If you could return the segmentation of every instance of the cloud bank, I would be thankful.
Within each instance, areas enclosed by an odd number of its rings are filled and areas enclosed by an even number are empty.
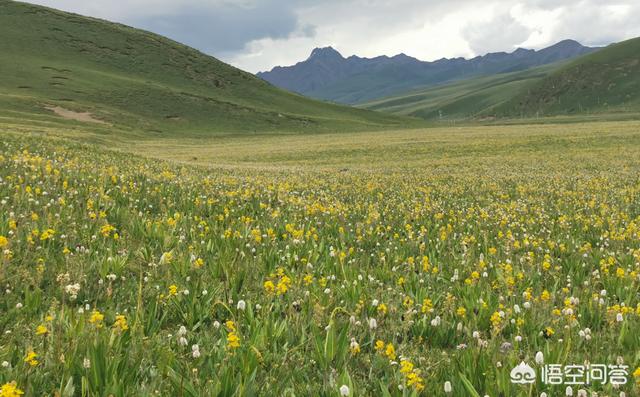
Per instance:
[[[376,56],[404,53],[422,60],[432,60],[444,57],[470,57],[494,51],[510,51],[518,47],[538,49],[570,37],[586,45],[602,45],[640,36],[640,25],[636,22],[640,11],[640,2],[636,0],[326,0],[98,0],[87,2],[72,0],[34,0],[30,2],[82,14],[112,20],[155,32],[196,48],[250,72],[267,70],[277,65],[289,65],[306,58],[314,47],[331,45],[345,55]]]

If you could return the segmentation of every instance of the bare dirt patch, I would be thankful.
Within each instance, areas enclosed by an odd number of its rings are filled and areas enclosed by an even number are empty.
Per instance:
[[[74,120],[84,122],[90,122],[102,124],[109,124],[101,120],[94,118],[90,112],[78,112],[63,108],[59,106],[45,106],[46,109],[52,111],[56,114],[66,119]]]

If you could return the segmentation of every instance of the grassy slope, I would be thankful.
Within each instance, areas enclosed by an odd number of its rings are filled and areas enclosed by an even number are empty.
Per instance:
[[[544,116],[577,116],[584,119],[591,114],[610,118],[637,115],[640,110],[640,38],[626,41],[566,63],[555,64],[519,72],[472,79],[413,92],[363,104],[363,108],[435,120],[469,120],[521,118]]]
[[[640,110],[640,37],[613,45],[595,53],[582,57],[563,66],[518,95],[494,109],[496,115],[506,117],[522,114],[527,115],[545,115],[636,112]]]
[[[396,117],[314,101],[284,91],[271,86],[261,80],[190,48],[157,35],[117,24],[23,3],[0,0],[0,118],[5,124],[10,122],[48,125],[52,122],[71,125],[80,123],[65,120],[45,109],[45,105],[56,105],[79,111],[87,111],[117,128],[144,136],[168,134],[175,135],[187,134],[279,131],[283,132],[334,131],[399,126],[410,122]],[[103,126],[91,124],[93,130],[106,130]]]
[[[396,67],[388,66],[380,69],[384,70],[373,73],[363,72],[320,88],[306,94],[315,98],[321,98],[339,103],[354,104],[360,104],[374,99],[393,95],[399,92],[408,91],[421,86],[432,85],[437,78],[445,79],[448,77],[442,76],[434,76],[429,80],[425,81],[424,76],[420,73],[409,73],[400,66]],[[399,81],[398,76],[402,76],[402,80]]]
[[[364,104],[363,108],[393,113],[393,114],[414,116],[428,119],[470,119],[491,109],[497,105],[511,98],[523,89],[539,81],[549,74],[558,65],[549,65],[524,71],[477,78],[429,88],[371,102]]]

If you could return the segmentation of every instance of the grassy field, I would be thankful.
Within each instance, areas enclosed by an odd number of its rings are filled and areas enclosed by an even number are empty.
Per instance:
[[[629,383],[615,387],[608,383],[573,387],[611,396],[640,394],[640,341],[636,331],[640,323],[640,121],[573,124],[496,126],[307,135],[234,135],[198,140],[120,138],[109,141],[97,130],[67,129],[50,125],[27,128],[6,124],[0,138],[0,242],[2,251],[0,315],[0,382],[7,397],[14,386],[28,395],[139,396],[269,395],[514,396],[564,395],[566,387],[542,384],[540,355],[546,364],[582,364],[586,362],[628,366]],[[523,360],[538,372],[537,382],[524,386],[510,383],[510,370]]]
[[[622,157],[606,159],[610,163],[632,158],[639,143],[640,122],[631,120],[612,122],[589,121],[580,123],[570,119],[554,124],[543,118],[539,124],[487,125],[467,125],[408,130],[318,134],[308,135],[283,133],[219,135],[208,138],[154,138],[138,136],[115,139],[102,129],[65,129],[48,125],[37,129],[15,125],[0,127],[0,131],[9,133],[19,131],[23,134],[64,138],[90,144],[106,145],[120,152],[132,152],[146,157],[193,165],[234,169],[307,170],[346,171],[379,173],[404,172],[408,170],[425,169],[431,173],[438,172],[449,173],[490,171],[501,163],[501,169],[519,169],[524,166],[534,166],[537,161],[561,169],[576,163],[591,164],[594,153],[605,151],[620,152]]]
[[[555,118],[486,119],[484,125],[455,125],[457,120],[511,103],[508,97],[524,87],[538,87],[556,74],[544,69],[467,82],[374,105],[375,109],[438,119],[430,129],[416,119],[317,102],[276,89],[254,77],[168,39],[120,25],[30,5],[0,0],[0,273],[0,397],[70,396],[516,396],[568,395],[565,387],[543,383],[543,364],[605,364],[626,371],[628,383],[597,382],[573,387],[605,396],[640,396],[640,122],[633,111],[573,115],[558,111]],[[625,80],[605,91],[613,98],[634,91],[633,62],[614,68]],[[524,361],[538,376],[530,385],[513,384],[510,370]]]

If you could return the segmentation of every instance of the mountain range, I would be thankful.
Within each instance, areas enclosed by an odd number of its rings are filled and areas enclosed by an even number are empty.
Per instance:
[[[570,59],[596,51],[598,48],[584,46],[573,40],[564,40],[547,48],[536,50],[519,48],[510,53],[504,52],[491,53],[470,59],[458,58],[449,59],[445,58],[431,62],[427,62],[402,54],[391,57],[383,56],[372,58],[364,58],[356,56],[344,57],[332,47],[316,48],[307,59],[292,66],[274,68],[270,71],[258,73],[257,76],[278,87],[310,97],[346,104],[357,104],[421,88],[473,77],[514,72]]]

